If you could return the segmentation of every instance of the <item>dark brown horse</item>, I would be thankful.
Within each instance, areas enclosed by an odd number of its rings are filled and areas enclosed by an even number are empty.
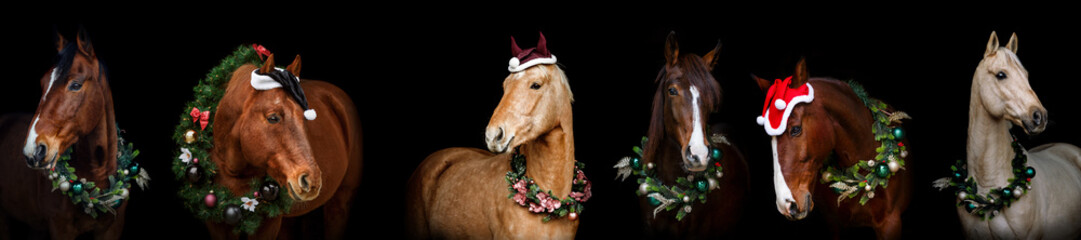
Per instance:
[[[305,79],[299,83],[306,97],[309,109],[319,109],[319,116],[313,120],[306,120],[305,110],[281,87],[257,91],[250,82],[254,73],[267,74],[273,71],[287,71],[294,76],[299,76],[301,63],[299,55],[285,70],[275,68],[272,54],[261,69],[251,65],[244,65],[235,70],[215,113],[214,130],[214,147],[211,151],[212,159],[221,170],[214,180],[234,193],[244,193],[251,189],[251,179],[268,175],[283,186],[284,190],[296,201],[287,215],[264,219],[251,239],[268,239],[293,235],[288,231],[292,226],[282,225],[283,219],[305,215],[321,207],[324,215],[324,238],[341,239],[346,229],[353,197],[361,179],[362,162],[361,131],[358,115],[352,101],[345,92],[330,83]],[[208,222],[207,225],[215,239],[238,238],[229,224]]]
[[[0,118],[0,136],[4,137],[0,147],[3,158],[0,166],[0,235],[10,234],[9,221],[18,221],[30,225],[32,231],[43,231],[52,239],[73,239],[85,233],[92,233],[95,239],[117,239],[122,231],[127,200],[116,209],[116,214],[104,214],[95,219],[74,205],[68,197],[58,192],[50,192],[52,182],[43,175],[43,170],[54,167],[60,155],[71,146],[75,150],[70,163],[80,176],[102,188],[109,187],[108,177],[117,170],[117,132],[111,91],[104,70],[85,31],[81,28],[75,42],[71,42],[56,33],[56,45],[58,52],[58,62],[41,79],[42,93],[35,115],[6,115]]]
[[[658,85],[653,99],[652,116],[648,132],[648,142],[643,150],[644,163],[655,165],[656,177],[667,183],[675,184],[678,177],[684,177],[696,171],[703,171],[711,160],[710,150],[717,147],[724,153],[719,161],[723,167],[723,176],[717,180],[718,188],[707,195],[707,202],[679,221],[674,218],[675,212],[653,215],[654,207],[646,197],[640,198],[641,209],[650,233],[656,237],[689,238],[715,238],[729,232],[734,224],[741,219],[744,200],[743,195],[749,188],[748,169],[744,158],[738,149],[726,141],[722,143],[711,143],[711,137],[724,138],[720,125],[710,128],[708,124],[710,114],[719,108],[722,98],[722,89],[711,73],[717,61],[720,44],[703,56],[690,53],[680,54],[677,40],[674,31],[668,35],[665,46],[666,64],[661,69],[655,81]]]
[[[803,103],[789,102],[788,107],[791,112],[786,124],[787,128],[779,128],[784,132],[772,137],[775,145],[773,155],[775,182],[778,211],[790,220],[799,220],[807,216],[817,202],[824,207],[825,215],[833,227],[833,234],[839,234],[840,226],[871,226],[880,239],[895,239],[901,236],[901,215],[908,206],[911,177],[910,170],[897,171],[888,181],[888,187],[875,190],[876,195],[863,206],[855,199],[847,199],[838,203],[839,194],[835,192],[826,184],[820,183],[820,172],[830,164],[835,164],[835,168],[846,169],[856,163],[877,157],[876,148],[880,147],[880,142],[875,140],[871,130],[875,121],[870,111],[847,83],[833,79],[808,77],[805,61],[801,60],[787,88],[794,89],[807,83],[812,87],[813,101]],[[763,91],[768,91],[774,82],[754,77]],[[833,163],[826,163],[829,158],[834,159]]]

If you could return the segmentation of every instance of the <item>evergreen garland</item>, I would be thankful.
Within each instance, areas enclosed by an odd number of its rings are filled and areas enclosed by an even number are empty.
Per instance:
[[[946,181],[949,187],[953,187],[957,189],[955,193],[958,199],[957,206],[964,208],[967,212],[984,220],[992,218],[999,214],[999,211],[1008,207],[1014,202],[1019,199],[1031,189],[1031,182],[1036,173],[1035,169],[1027,166],[1027,153],[1016,137],[1011,135],[1012,145],[1015,155],[1011,162],[1013,178],[1008,179],[1009,184],[1005,187],[990,189],[987,194],[978,194],[979,187],[974,178],[968,175],[967,165],[961,160],[957,160],[954,166],[950,166],[954,177],[937,180],[935,184],[939,185],[940,190],[947,186],[941,182]]]
[[[145,189],[150,179],[146,171],[134,162],[134,158],[139,155],[139,151],[135,149],[131,143],[126,143],[120,133],[119,127],[117,127],[118,148],[117,153],[117,172],[108,177],[109,187],[101,190],[94,182],[89,182],[84,178],[79,178],[76,174],[76,169],[70,166],[71,157],[74,151],[74,147],[69,147],[58,159],[55,167],[49,169],[47,175],[52,183],[52,191],[61,190],[61,194],[68,196],[72,203],[82,208],[85,213],[97,218],[100,213],[108,212],[116,215],[115,208],[119,207],[124,200],[130,197],[131,180],[135,180],[140,189]]]
[[[647,198],[653,206],[658,206],[653,210],[654,216],[662,210],[667,211],[678,209],[675,217],[679,222],[692,211],[695,201],[705,205],[707,195],[719,187],[717,182],[723,175],[723,168],[719,161],[723,158],[723,152],[717,148],[711,147],[711,163],[704,171],[694,172],[685,177],[678,177],[675,185],[668,185],[657,178],[653,163],[649,163],[644,166],[641,164],[644,158],[642,147],[647,146],[648,137],[642,137],[641,147],[635,146],[631,149],[638,157],[625,157],[613,167],[618,169],[617,178],[621,176],[625,179],[630,175],[636,176],[639,188],[636,194]]]
[[[186,104],[184,113],[180,117],[180,122],[176,127],[173,137],[180,149],[179,158],[173,162],[172,170],[177,180],[187,183],[178,193],[185,206],[200,220],[234,224],[234,232],[252,234],[260,225],[264,217],[274,217],[288,212],[293,202],[285,191],[278,191],[277,183],[269,176],[255,177],[251,180],[251,191],[236,193],[213,181],[217,173],[218,167],[211,159],[210,151],[213,147],[213,124],[204,124],[199,121],[212,122],[218,104],[225,92],[226,87],[235,70],[244,64],[262,65],[256,45],[242,45],[210,71],[193,89],[194,99]],[[276,196],[259,196],[260,188],[268,185],[272,187]],[[239,213],[239,219],[231,218],[225,212],[230,211],[235,212],[240,206],[245,206]],[[206,119],[196,119],[196,111],[207,115]],[[249,205],[253,210],[248,210]]]
[[[571,193],[563,199],[553,196],[551,190],[542,190],[530,177],[525,176],[526,166],[526,157],[518,152],[517,147],[511,157],[511,171],[508,171],[505,177],[510,193],[508,197],[524,207],[528,207],[532,213],[546,214],[542,221],[547,222],[553,219],[569,216],[570,221],[576,220],[578,215],[583,211],[584,207],[582,203],[586,202],[591,196],[591,184],[582,170],[586,166],[581,162],[575,161],[575,176],[572,182]]]
[[[854,81],[848,81],[848,84],[858,97],[871,112],[874,120],[872,131],[875,140],[881,143],[880,147],[875,149],[877,155],[872,159],[864,161],[858,161],[855,165],[841,169],[829,165],[823,170],[821,182],[830,186],[835,192],[839,194],[838,203],[847,198],[852,198],[863,193],[859,201],[860,205],[864,205],[871,199],[875,197],[874,193],[877,187],[887,188],[889,179],[897,172],[904,168],[907,149],[901,141],[904,136],[904,131],[899,125],[903,119],[910,118],[906,113],[900,111],[888,112],[888,105],[878,99],[870,98],[862,86]]]

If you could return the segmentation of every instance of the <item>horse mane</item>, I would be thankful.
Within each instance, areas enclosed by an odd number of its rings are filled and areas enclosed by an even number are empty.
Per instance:
[[[679,60],[676,64],[682,71],[684,80],[695,86],[699,91],[702,108],[709,111],[703,111],[707,114],[714,112],[720,105],[723,92],[719,84],[711,75],[711,71],[697,54],[686,54],[680,56]],[[651,118],[647,135],[649,141],[643,151],[643,160],[652,161],[656,154],[657,150],[661,148],[662,143],[665,136],[664,115],[664,106],[667,98],[664,97],[665,87],[670,81],[664,78],[668,74],[667,67],[662,67],[654,81],[657,85],[653,99],[651,114]]]

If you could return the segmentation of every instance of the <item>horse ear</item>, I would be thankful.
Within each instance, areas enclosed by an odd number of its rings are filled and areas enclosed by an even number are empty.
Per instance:
[[[999,42],[997,37],[997,33],[994,31],[992,31],[991,35],[986,47],[985,52],[985,57],[991,55],[995,53],[999,47]]]
[[[76,40],[80,50],[86,55],[91,57],[95,57],[94,51],[87,32],[83,26],[79,26],[79,28]]]
[[[263,65],[261,69],[260,67],[259,73],[264,74],[268,73],[275,70],[274,60],[274,56],[275,55],[271,54],[267,56],[267,59]]]
[[[299,54],[295,56],[295,58],[291,64],[286,67],[286,70],[293,74],[295,76],[300,76],[301,64],[301,58]]]
[[[673,65],[677,63],[679,50],[678,42],[674,31],[671,31],[668,35],[666,40],[665,47],[665,55],[666,61],[669,65]]]
[[[54,33],[53,38],[57,52],[60,52],[64,48],[67,43],[67,41],[54,26]]]
[[[753,74],[751,74],[751,78],[755,80],[758,85],[763,92],[768,92],[768,91],[772,84],[770,81],[759,77]]]
[[[703,60],[706,64],[709,70],[713,70],[713,69],[716,64],[719,57],[719,52],[721,48],[722,45],[719,39],[718,42],[714,49],[713,49],[709,52],[703,56]]]
[[[516,57],[518,56],[518,54],[522,52],[522,50],[518,45],[515,40],[513,36],[511,36],[511,45],[512,55]]]
[[[806,63],[805,58],[801,58],[797,64],[793,79],[789,87],[791,88],[795,88],[806,83],[808,81],[809,75],[807,71]]]
[[[1010,50],[1014,53],[1016,54],[1017,52],[1018,42],[1016,33],[1012,33],[1011,37],[1006,45],[1006,48]]]

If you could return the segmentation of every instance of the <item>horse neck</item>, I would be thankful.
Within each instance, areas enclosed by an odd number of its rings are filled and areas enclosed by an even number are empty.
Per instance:
[[[843,168],[864,160],[873,159],[876,153],[874,149],[881,144],[875,140],[870,130],[874,122],[869,109],[855,94],[847,84],[839,81],[834,81],[835,87],[829,88],[815,86],[816,94],[815,103],[820,101],[824,108],[828,111],[834,125],[834,154],[838,157],[837,161]],[[831,93],[827,91],[836,91],[836,93]],[[823,94],[818,94],[819,90]]]
[[[974,177],[980,188],[993,188],[1006,186],[1012,175],[1011,157],[1015,154],[1011,146],[1011,137],[1008,131],[1010,123],[999,117],[994,117],[984,108],[984,104],[979,96],[979,86],[974,78],[972,88],[972,94],[970,98],[969,119],[969,126],[967,140],[967,157],[968,175]]]
[[[541,135],[531,142],[522,146],[521,153],[526,156],[526,175],[532,177],[539,187],[550,189],[554,197],[567,196],[571,191],[573,177],[575,176],[574,168],[575,162],[572,117],[568,107],[560,118],[560,123],[556,127]]]
[[[240,140],[232,136],[233,126],[241,113],[245,100],[253,94],[255,90],[250,87],[250,74],[256,67],[250,64],[241,66],[234,72],[233,76],[227,84],[225,92],[216,109],[211,109],[214,113],[212,125],[215,132],[213,147],[210,151],[211,161],[220,169],[214,180],[237,193],[249,188],[250,178],[255,172],[247,162],[240,150]]]
[[[80,141],[76,142],[73,146],[76,150],[73,158],[72,165],[76,170],[76,172],[91,173],[88,175],[83,175],[88,181],[92,181],[102,188],[109,187],[108,177],[117,170],[117,133],[113,102],[110,89],[107,80],[103,79],[100,81],[102,84],[104,97],[104,114],[88,134],[80,137]]]

